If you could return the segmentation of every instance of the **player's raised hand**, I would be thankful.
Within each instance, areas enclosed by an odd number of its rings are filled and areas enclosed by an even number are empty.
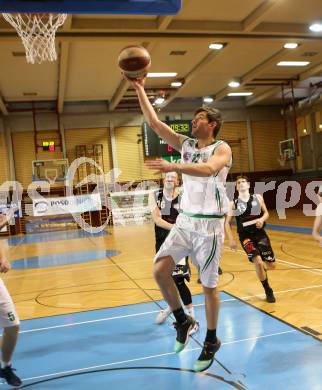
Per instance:
[[[263,227],[264,223],[264,222],[260,217],[256,222],[256,227],[259,229]]]
[[[145,164],[148,169],[155,170],[159,171],[164,173],[171,172],[175,171],[175,163],[170,163],[167,161],[160,158],[159,159],[153,160],[149,160],[145,162]]]
[[[145,83],[146,79],[146,76],[145,76],[142,78],[133,79],[128,77],[124,72],[123,75],[124,79],[128,81],[131,84],[134,89],[143,88],[144,88]]]

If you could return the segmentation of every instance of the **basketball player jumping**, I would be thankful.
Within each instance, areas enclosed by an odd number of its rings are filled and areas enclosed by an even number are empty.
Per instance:
[[[21,386],[22,382],[19,377],[15,374],[11,364],[11,360],[16,344],[18,337],[20,321],[16,312],[15,307],[7,289],[2,280],[0,278],[0,325],[3,329],[3,333],[1,349],[1,362],[0,377],[4,378],[8,384],[17,387]],[[7,258],[7,243],[2,240],[0,242],[0,273],[7,273],[10,269],[10,264]],[[12,218],[14,211],[12,208],[6,215],[0,213],[0,229]]]
[[[237,250],[237,244],[233,236],[230,225],[233,216],[235,216],[237,224],[237,230],[241,244],[247,255],[249,260],[254,264],[256,273],[264,288],[267,302],[273,303],[276,301],[274,296],[273,291],[268,282],[266,269],[275,269],[275,257],[268,237],[264,229],[265,222],[269,216],[265,203],[262,196],[258,194],[250,194],[249,190],[250,184],[246,176],[238,176],[236,182],[236,188],[239,196],[231,202],[229,212],[226,218],[225,227],[231,249]]]
[[[312,234],[314,238],[314,239],[318,241],[321,247],[322,247],[322,236],[320,232],[322,228],[322,184],[319,188],[318,195],[320,203],[319,204],[316,210],[316,216],[314,222]]]
[[[217,337],[216,332],[219,308],[219,295],[217,290],[218,276],[218,268],[224,241],[224,215],[228,207],[225,189],[226,178],[232,161],[232,155],[231,150],[227,143],[215,139],[221,127],[222,121],[221,113],[217,109],[203,107],[196,110],[192,124],[192,135],[196,138],[190,138],[176,133],[166,124],[159,120],[144,90],[145,79],[128,80],[136,90],[142,111],[149,126],[166,142],[181,153],[181,163],[170,163],[162,159],[146,162],[147,167],[162,172],[176,172],[183,175],[183,194],[181,204],[182,211],[179,215],[174,226],[155,257],[154,270],[154,276],[165,299],[168,303],[176,320],[175,326],[177,333],[175,347],[177,353],[183,350],[188,342],[190,330],[194,327],[196,320],[185,314],[178,296],[177,290],[171,275],[174,267],[183,257],[189,256],[194,264],[200,267],[200,276],[205,296],[205,306],[207,322],[207,332],[203,348],[194,366],[195,371],[204,371],[212,364],[215,354],[220,347],[220,341]]]
[[[167,172],[163,180],[163,188],[152,193],[150,193],[149,199],[149,203],[155,225],[155,237],[156,241],[155,245],[157,253],[173,227],[178,216],[180,208],[180,204],[179,200],[180,196],[178,189],[179,185],[179,180],[177,172]],[[192,302],[192,296],[188,286],[186,285],[185,281],[190,281],[191,272],[188,260],[188,257],[184,257],[175,267],[172,272],[172,276],[178,290],[181,299],[185,307],[187,313],[193,318],[195,318],[194,308]],[[156,319],[156,324],[161,324],[165,322],[167,318],[171,313],[169,306],[165,310],[161,310]],[[194,328],[190,330],[190,335],[194,334],[198,329],[198,322],[196,322]]]

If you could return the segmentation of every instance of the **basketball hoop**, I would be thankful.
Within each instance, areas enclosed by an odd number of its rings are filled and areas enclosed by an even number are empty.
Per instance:
[[[12,25],[16,30],[21,39],[26,51],[26,58],[27,62],[32,64],[37,63],[41,63],[44,61],[53,61],[57,59],[55,44],[55,35],[58,28],[64,24],[67,14],[24,14],[18,13],[14,14],[6,13],[2,13],[4,19]]]
[[[54,184],[57,178],[58,174],[57,169],[53,169],[52,168],[48,169],[45,169],[45,177],[48,182],[52,185]]]
[[[284,154],[281,154],[277,160],[282,168],[283,167],[284,167],[286,163],[287,160]]]

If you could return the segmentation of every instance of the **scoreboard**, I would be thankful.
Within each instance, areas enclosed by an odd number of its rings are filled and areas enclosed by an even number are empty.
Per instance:
[[[145,121],[142,126],[143,140],[144,153],[145,157],[157,157],[176,156],[180,156],[180,152],[179,152],[174,149],[164,141],[150,128]],[[165,123],[170,127],[177,133],[187,136],[191,136],[191,120],[175,120],[173,121],[166,121]]]

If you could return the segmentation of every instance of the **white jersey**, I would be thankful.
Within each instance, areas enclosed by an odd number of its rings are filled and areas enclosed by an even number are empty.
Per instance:
[[[226,193],[226,180],[232,161],[214,175],[207,177],[200,177],[183,174],[183,193],[181,203],[181,207],[183,214],[197,217],[216,216],[223,216],[228,210],[229,202]],[[198,163],[207,162],[211,157],[218,146],[226,143],[220,139],[212,144],[200,149],[196,147],[197,143],[196,139],[187,138],[182,144],[181,159],[181,163]]]

